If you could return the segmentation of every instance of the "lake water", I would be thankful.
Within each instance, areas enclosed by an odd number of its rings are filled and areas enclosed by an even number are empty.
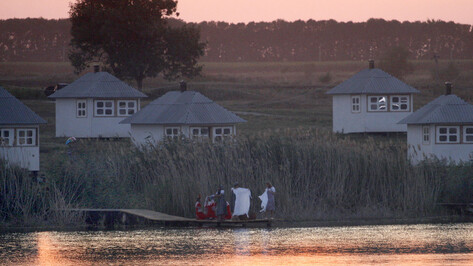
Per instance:
[[[374,265],[389,264],[444,265],[448,264],[461,265],[473,265],[473,223],[464,224],[446,224],[371,226],[300,228],[248,228],[226,229],[199,228],[189,229],[159,229],[133,230],[59,232],[55,231],[22,233],[0,233],[0,264],[72,265],[134,264],[151,265],[187,264],[198,265],[220,264],[231,265],[252,265],[256,264],[277,265],[296,264],[300,265],[319,264],[370,264]]]

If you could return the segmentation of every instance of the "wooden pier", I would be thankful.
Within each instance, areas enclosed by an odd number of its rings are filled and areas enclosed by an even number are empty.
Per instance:
[[[73,209],[63,209],[59,211],[68,212],[77,212],[83,214],[87,223],[91,225],[99,226],[112,227],[118,225],[152,225],[178,227],[189,227],[196,226],[200,227],[205,226],[228,227],[234,227],[239,226],[243,227],[250,226],[260,226],[264,225],[270,227],[272,223],[272,219],[259,219],[237,220],[224,220],[220,221],[216,220],[199,220],[191,218],[176,216],[150,210],[142,209],[101,209],[79,208],[75,208]]]

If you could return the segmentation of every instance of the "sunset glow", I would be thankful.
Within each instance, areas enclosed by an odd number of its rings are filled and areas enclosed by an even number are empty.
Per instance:
[[[423,21],[430,19],[451,21],[468,24],[473,24],[473,5],[471,0],[400,0],[396,1],[390,0],[333,0],[329,1],[311,0],[297,0],[293,1],[281,0],[223,0],[178,0],[178,6],[179,18],[189,22],[214,21],[240,22],[261,21],[272,21],[278,19],[283,19],[288,21],[313,19],[318,20],[334,19],[338,21],[365,21],[370,18],[383,18],[387,20],[414,21],[418,20]],[[39,1],[25,0],[18,0],[14,1],[0,1],[0,19],[33,17],[56,18],[67,18],[70,0],[43,0]]]

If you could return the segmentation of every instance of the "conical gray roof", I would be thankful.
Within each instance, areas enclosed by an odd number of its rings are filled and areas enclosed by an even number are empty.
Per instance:
[[[0,125],[27,125],[44,124],[47,122],[35,113],[28,107],[12,95],[4,88],[0,87]]]
[[[49,98],[144,98],[148,96],[130,86],[107,72],[94,72],[92,73],[88,73],[82,76],[70,84],[50,95]]]
[[[198,92],[192,91],[170,91],[152,102],[136,113],[120,122],[123,124],[148,124],[171,125],[205,125],[228,124],[242,123],[247,121],[222,107]]]
[[[331,89],[326,93],[331,95],[340,94],[404,94],[419,93],[419,91],[380,69],[375,68],[371,69],[365,69],[359,72],[340,84]]]
[[[473,123],[473,106],[455,95],[442,95],[416,111],[399,122],[397,124],[437,124],[442,123],[469,124]]]

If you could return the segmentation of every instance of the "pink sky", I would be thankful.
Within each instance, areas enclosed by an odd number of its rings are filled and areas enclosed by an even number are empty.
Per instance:
[[[413,21],[417,20],[438,19],[468,24],[473,24],[473,0],[179,0],[178,9],[181,19],[189,22],[212,21],[244,22],[255,21],[271,21],[277,19],[283,19],[289,21],[315,19],[313,20],[333,19],[340,21],[365,21],[370,18],[383,18],[387,20],[396,19],[402,21],[406,20]],[[70,0],[0,0],[0,19],[33,17],[56,18],[67,18]]]

